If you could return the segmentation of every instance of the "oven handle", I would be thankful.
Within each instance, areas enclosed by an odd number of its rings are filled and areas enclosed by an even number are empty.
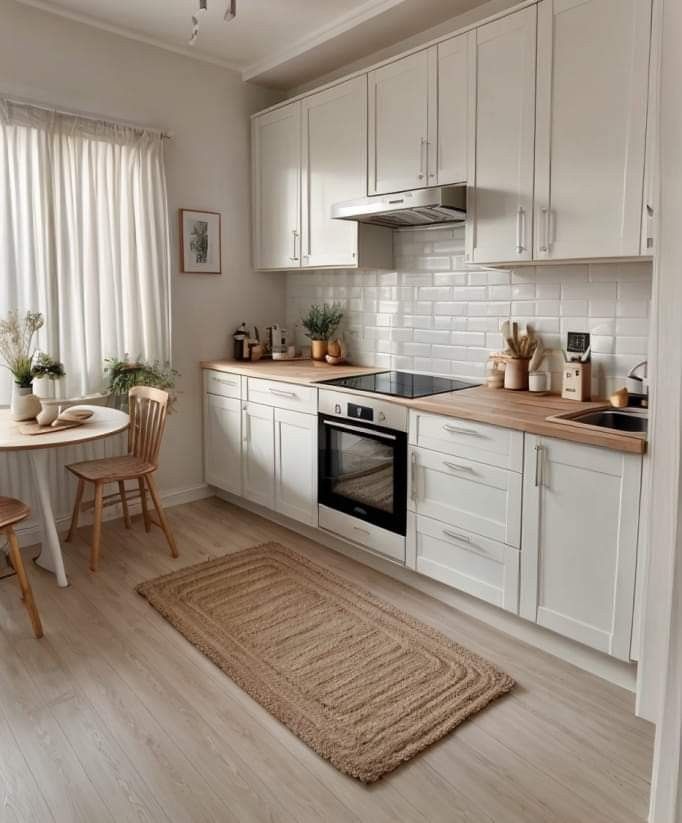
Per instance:
[[[333,428],[337,428],[353,432],[353,433],[366,434],[383,439],[395,441],[397,440],[397,436],[362,427],[356,427],[356,426],[333,422],[328,420],[323,420],[324,424]]]

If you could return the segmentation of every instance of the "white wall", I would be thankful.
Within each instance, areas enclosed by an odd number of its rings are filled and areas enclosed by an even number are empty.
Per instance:
[[[464,227],[394,232],[395,270],[388,272],[323,272],[291,273],[287,275],[287,325],[292,329],[311,303],[339,301],[346,312],[344,335],[355,361],[379,367],[440,373],[482,380],[488,354],[504,348],[499,329],[504,318],[532,322],[547,347],[556,351],[547,364],[556,390],[561,386],[561,346],[568,330],[592,332],[594,392],[603,396],[622,384],[629,369],[647,356],[651,286],[651,262],[518,267],[510,271],[486,271],[463,265]],[[305,339],[299,326],[299,343]]]
[[[167,129],[176,135],[167,148],[167,173],[173,244],[173,363],[181,371],[179,412],[170,419],[159,480],[163,490],[194,488],[203,482],[199,361],[228,354],[228,334],[243,320],[261,327],[284,318],[284,276],[253,273],[250,260],[249,114],[276,101],[274,93],[242,82],[237,74],[6,0],[0,0],[0,94],[15,95],[60,107]],[[223,275],[177,275],[177,210],[181,207],[214,209],[223,213]]]

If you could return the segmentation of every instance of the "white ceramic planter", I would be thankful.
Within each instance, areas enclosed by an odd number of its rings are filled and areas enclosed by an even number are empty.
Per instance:
[[[25,421],[34,419],[41,410],[41,403],[39,398],[34,395],[31,387],[27,388],[18,386],[14,383],[12,392],[11,405],[11,412],[12,416],[15,421]]]

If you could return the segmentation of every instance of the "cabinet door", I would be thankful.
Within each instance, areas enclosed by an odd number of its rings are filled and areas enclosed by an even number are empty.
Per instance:
[[[540,258],[583,258],[639,255],[640,245],[646,130],[651,0],[544,0],[539,5],[536,158],[536,208],[535,257]]]
[[[300,182],[301,150],[300,103],[296,102],[254,118],[252,122],[252,155],[254,256],[256,269],[284,269],[300,267]]]
[[[435,80],[429,81],[430,72],[435,73],[435,61],[429,59],[429,50],[423,50],[373,71],[368,74],[369,104],[369,161],[368,194],[379,194],[427,187],[427,169],[429,109],[428,101],[430,85],[435,89]]]
[[[302,194],[302,264],[307,267],[336,266],[353,266],[357,264],[358,242],[358,223],[331,219],[331,208],[335,203],[365,196],[367,185],[367,78],[362,76],[302,100],[303,142]]]
[[[275,409],[275,508],[280,513],[311,526],[317,526],[317,416],[288,410]]]
[[[210,394],[205,394],[205,476],[206,482],[223,490],[238,495],[242,495],[241,449],[242,443],[241,403],[239,399],[223,397]]]
[[[526,435],[522,541],[521,615],[547,628],[623,660],[628,660],[632,625],[641,478],[641,460],[639,456],[557,440]]]
[[[476,32],[476,135],[473,207],[473,262],[499,262],[531,260],[535,100],[536,10],[533,6],[478,28]]]
[[[243,425],[244,437],[243,460],[244,496],[248,499],[274,511],[274,487],[275,465],[274,430],[274,408],[250,402],[243,405]]]
[[[472,31],[440,43],[437,47],[438,69],[437,141],[429,135],[429,149],[435,143],[437,147],[437,172],[433,180],[431,174],[431,162],[429,166],[429,184],[445,185],[469,181],[473,168],[473,118],[475,107],[475,60],[476,32]]]

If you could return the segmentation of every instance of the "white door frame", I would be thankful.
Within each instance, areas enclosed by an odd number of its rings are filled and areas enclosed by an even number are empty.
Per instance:
[[[682,439],[682,347],[680,343],[680,312],[682,308],[682,110],[679,93],[679,79],[682,75],[682,4],[677,0],[654,0],[654,50],[660,41],[660,110],[654,124],[657,134],[657,178],[659,182],[655,208],[657,224],[655,249],[652,328],[650,346],[650,370],[652,386],[652,401],[650,443],[650,481],[649,554],[645,587],[645,607],[638,686],[638,713],[655,720],[657,726],[651,792],[650,823],[678,823],[682,818],[682,509],[680,502],[682,464],[680,454]]]

